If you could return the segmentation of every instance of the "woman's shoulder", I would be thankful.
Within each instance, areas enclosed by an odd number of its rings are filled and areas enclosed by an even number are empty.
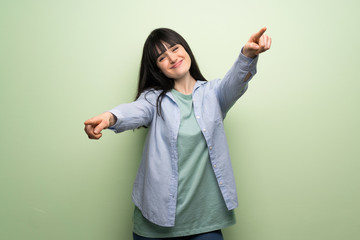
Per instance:
[[[138,95],[140,96],[138,97],[143,96],[156,97],[160,95],[162,91],[161,90],[157,90],[153,88],[149,89],[147,89],[140,93],[142,94]]]
[[[222,80],[219,78],[214,79],[209,81],[202,81],[198,80],[196,84],[197,86],[207,90],[210,90],[215,88],[220,84],[218,83]]]
[[[153,89],[148,89],[143,91],[136,100],[137,101],[141,100],[145,100],[150,103],[154,105],[156,105],[156,102],[159,95],[161,94],[162,90],[158,90],[151,88]]]

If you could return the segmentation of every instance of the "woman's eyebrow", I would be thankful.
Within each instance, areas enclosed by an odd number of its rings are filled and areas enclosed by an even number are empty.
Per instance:
[[[165,50],[159,54],[157,58],[158,58],[166,53],[169,49],[174,49],[172,48],[177,47],[175,46],[179,44],[176,43],[172,45],[169,45],[168,47],[164,45],[164,48]],[[158,49],[160,50],[159,47]]]
[[[164,51],[161,51],[161,48],[157,46],[156,47],[156,51],[157,57],[161,56],[163,54],[168,50],[164,47]]]

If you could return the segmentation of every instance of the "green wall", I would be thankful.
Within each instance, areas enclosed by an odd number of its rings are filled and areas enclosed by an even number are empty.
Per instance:
[[[180,1],[64,0],[60,1],[32,0],[3,0],[0,4],[0,107],[1,112],[0,163],[0,240],[100,240],[131,239],[133,205],[130,197],[146,130],[139,130],[118,134],[106,131],[100,141],[89,141],[83,131],[83,123],[86,119],[134,98],[142,46],[150,30],[159,27],[170,27],[182,34],[191,46],[204,75],[210,80],[224,75],[251,34],[266,25],[273,40],[272,48],[259,59],[257,76],[251,81],[248,91],[228,114],[225,124],[239,193],[239,207],[236,211],[237,224],[224,230],[225,240],[358,240],[360,235],[360,189],[359,184],[360,150],[360,117],[359,30],[358,4],[356,0],[332,1],[287,1],[283,0],[231,1]]]

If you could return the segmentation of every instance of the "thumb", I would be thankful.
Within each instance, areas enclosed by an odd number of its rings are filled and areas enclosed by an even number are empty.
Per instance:
[[[102,130],[109,127],[109,122],[105,120],[103,120],[95,127],[94,132],[95,134],[99,134]]]
[[[252,50],[258,50],[260,48],[259,45],[253,42],[251,42],[248,44],[248,48]]]

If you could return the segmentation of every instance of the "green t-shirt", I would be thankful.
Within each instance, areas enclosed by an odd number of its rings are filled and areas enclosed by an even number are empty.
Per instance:
[[[173,89],[171,92],[175,98],[176,102],[180,109],[181,119],[177,142],[179,175],[178,190],[175,225],[174,227],[163,227],[152,223],[143,217],[139,209],[135,206],[134,217],[134,227],[133,231],[138,235],[151,238],[172,237],[191,235],[221,229],[229,226],[235,223],[235,218],[233,210],[229,211],[226,206],[221,193],[213,171],[209,157],[207,146],[204,138],[195,118],[192,101],[192,95],[185,95]]]

